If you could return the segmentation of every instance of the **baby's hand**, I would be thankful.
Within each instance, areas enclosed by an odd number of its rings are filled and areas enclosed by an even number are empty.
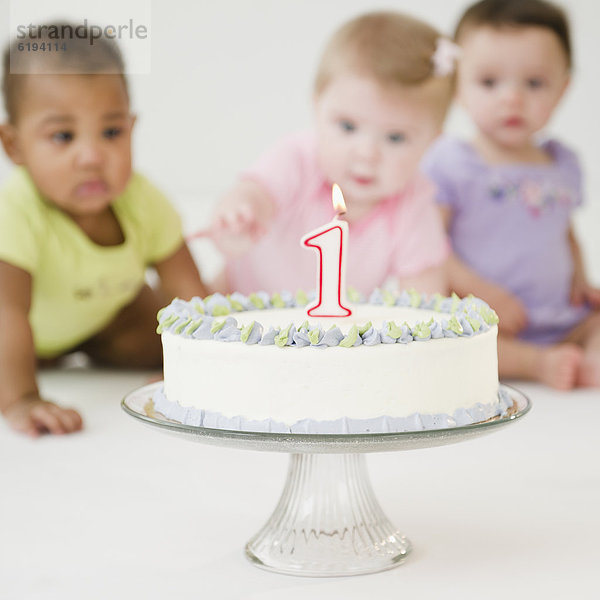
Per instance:
[[[588,284],[586,280],[582,278],[574,277],[571,289],[571,303],[576,306],[579,306],[587,302],[592,308],[600,308],[600,289],[595,288]]]
[[[260,185],[253,181],[248,180],[239,182],[232,190],[222,198],[215,212],[212,223],[212,238],[219,249],[226,255],[230,257],[238,256],[248,251],[266,231],[274,212],[274,204],[269,196]]]
[[[242,198],[236,203],[224,202],[219,208],[213,219],[212,228],[212,238],[219,249],[226,255],[232,257],[241,255],[248,251],[255,242],[264,234],[265,230],[257,218],[253,205]]]
[[[527,312],[523,303],[515,296],[502,288],[498,288],[492,295],[486,298],[488,302],[498,315],[499,321],[499,328],[501,332],[511,335],[515,335],[525,327],[527,323]]]
[[[36,396],[20,399],[4,409],[4,416],[10,425],[16,430],[32,437],[37,437],[43,433],[60,434],[72,433],[81,429],[83,424],[81,417],[76,411],[58,406]]]

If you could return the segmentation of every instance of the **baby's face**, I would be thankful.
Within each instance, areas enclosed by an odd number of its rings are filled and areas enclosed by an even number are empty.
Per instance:
[[[15,147],[12,159],[27,168],[34,182],[44,197],[75,218],[89,216],[103,212],[124,189],[131,175],[131,134],[133,119],[130,115],[128,97],[121,78],[117,75],[99,74],[95,75],[29,75],[23,84],[22,99],[14,127]]]
[[[520,149],[531,144],[533,135],[545,126],[558,103],[569,81],[569,72],[566,58],[557,36],[549,30],[541,27],[499,28],[481,27],[466,32],[461,40],[462,53],[458,76],[458,93],[460,101],[475,123],[480,133],[497,146],[511,150]]]
[[[319,162],[330,183],[338,183],[343,191],[349,214],[364,212],[386,197],[402,190],[415,174],[420,160],[426,148],[438,134],[441,125],[439,114],[432,107],[427,94],[420,89],[384,88],[373,79],[348,72],[336,76],[315,100],[316,126]]]

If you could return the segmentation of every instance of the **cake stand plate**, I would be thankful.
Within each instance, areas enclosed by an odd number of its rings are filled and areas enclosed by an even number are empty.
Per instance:
[[[246,543],[246,557],[259,567],[280,573],[304,576],[340,576],[372,573],[392,568],[403,562],[411,548],[410,542],[392,524],[382,510],[373,492],[366,468],[364,453],[406,450],[446,445],[485,435],[516,421],[530,410],[531,402],[524,394],[512,387],[501,385],[513,401],[513,408],[508,415],[483,422],[452,428],[395,433],[347,434],[291,434],[222,430],[186,425],[169,419],[154,411],[152,396],[163,385],[160,381],[134,390],[122,400],[123,410],[145,424],[171,434],[208,444],[256,450],[291,453],[287,479],[279,502],[266,524]]]

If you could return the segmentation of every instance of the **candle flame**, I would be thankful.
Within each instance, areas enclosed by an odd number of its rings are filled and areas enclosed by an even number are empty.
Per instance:
[[[343,194],[339,185],[334,183],[332,190],[332,203],[337,215],[341,215],[346,213],[346,205],[344,199]]]

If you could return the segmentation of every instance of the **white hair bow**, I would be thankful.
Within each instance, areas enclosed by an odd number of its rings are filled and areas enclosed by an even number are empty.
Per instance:
[[[452,74],[455,69],[455,61],[460,57],[460,48],[453,42],[449,39],[444,37],[439,37],[436,41],[436,49],[431,58],[434,69],[434,75],[437,77],[443,77]]]

